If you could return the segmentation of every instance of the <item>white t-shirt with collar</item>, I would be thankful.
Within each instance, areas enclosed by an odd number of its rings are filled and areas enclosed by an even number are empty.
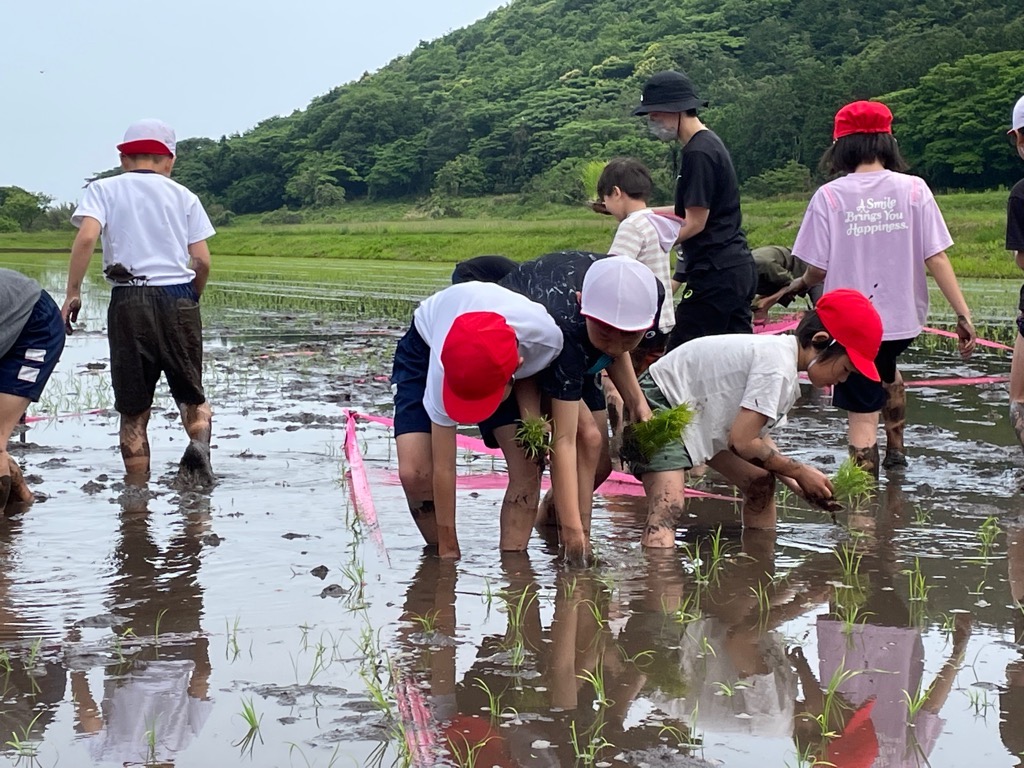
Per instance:
[[[542,305],[494,283],[468,282],[451,286],[424,300],[414,312],[414,323],[416,330],[430,349],[430,359],[423,402],[424,408],[432,422],[441,426],[455,426],[456,422],[447,415],[443,405],[442,388],[444,369],[440,357],[444,342],[456,318],[468,312],[493,312],[501,315],[515,332],[519,343],[519,356],[524,360],[515,373],[517,379],[524,379],[537,373],[550,365],[561,352],[563,341],[563,333]]]
[[[746,334],[730,334],[698,338],[680,345],[650,366],[650,374],[670,404],[688,402],[695,408],[695,416],[683,433],[683,441],[691,460],[695,466],[728,449],[728,438],[733,422],[742,407],[767,417],[766,430],[784,423],[786,415],[799,396],[798,361],[798,343],[796,337]]]
[[[127,172],[116,176],[96,180],[89,184],[70,221],[78,228],[86,216],[96,219],[101,226],[101,234],[104,270],[115,264],[121,264],[137,278],[136,283],[157,286],[175,285],[192,282],[196,274],[189,266],[188,246],[214,236],[215,231],[198,197],[184,186],[159,173],[147,172]]]

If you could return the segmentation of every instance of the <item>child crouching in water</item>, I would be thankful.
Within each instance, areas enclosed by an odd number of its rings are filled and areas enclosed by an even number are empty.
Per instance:
[[[742,521],[745,528],[775,529],[777,516],[774,495],[776,477],[801,496],[818,505],[828,507],[834,492],[830,481],[821,471],[782,454],[766,432],[782,422],[800,394],[798,374],[805,371],[813,386],[822,387],[844,381],[854,370],[877,382],[880,376],[873,362],[882,339],[882,321],[865,295],[847,288],[826,293],[800,323],[793,336],[733,334],[694,339],[672,350],[650,367],[639,382],[653,411],[688,403],[696,410],[680,441],[674,440],[644,462],[631,465],[632,472],[643,481],[648,501],[648,517],[642,539],[644,547],[667,548],[674,546],[676,527],[684,510],[685,471],[705,462],[737,487],[743,496]]]

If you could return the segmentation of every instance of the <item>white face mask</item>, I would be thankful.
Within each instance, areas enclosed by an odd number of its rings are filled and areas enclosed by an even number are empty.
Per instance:
[[[666,125],[660,122],[649,119],[648,120],[648,130],[658,139],[664,141],[672,141],[678,139],[678,130],[676,126]]]

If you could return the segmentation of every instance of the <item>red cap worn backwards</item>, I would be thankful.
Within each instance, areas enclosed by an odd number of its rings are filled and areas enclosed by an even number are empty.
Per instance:
[[[881,318],[867,297],[854,289],[837,289],[824,294],[814,307],[827,332],[844,347],[855,369],[873,381],[880,381],[880,376],[874,362],[881,344],[883,329]]]
[[[457,317],[446,336],[440,356],[444,371],[442,393],[444,408],[450,418],[464,424],[479,422],[493,414],[503,399],[506,387],[519,365],[518,337],[502,315],[492,312],[468,312]]]
[[[860,133],[870,134],[875,133],[891,133],[893,115],[887,106],[879,102],[863,101],[858,101],[847,105],[840,109],[835,116],[833,140],[849,135]]]
[[[123,142],[117,145],[118,152],[129,155],[134,154],[175,155],[176,145],[175,132],[166,124],[159,120],[153,119],[144,119],[130,125],[125,133]]]

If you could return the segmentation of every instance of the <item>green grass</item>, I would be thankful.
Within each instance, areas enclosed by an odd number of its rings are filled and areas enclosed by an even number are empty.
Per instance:
[[[500,253],[520,261],[561,249],[605,250],[612,240],[616,223],[611,217],[595,214],[583,205],[532,204],[517,196],[457,201],[464,215],[460,218],[428,219],[419,214],[414,203],[352,203],[333,210],[304,213],[306,223],[297,225],[263,226],[258,215],[238,217],[232,226],[222,227],[210,245],[219,268],[225,256],[261,257],[271,269],[280,261],[336,259],[386,260],[451,264],[479,254]],[[955,243],[949,253],[959,277],[1020,277],[1020,272],[1004,248],[1006,191],[937,195]],[[744,225],[751,246],[793,243],[807,203],[805,199],[745,200],[743,204]],[[68,253],[75,232],[71,231],[0,234],[0,249]]]

